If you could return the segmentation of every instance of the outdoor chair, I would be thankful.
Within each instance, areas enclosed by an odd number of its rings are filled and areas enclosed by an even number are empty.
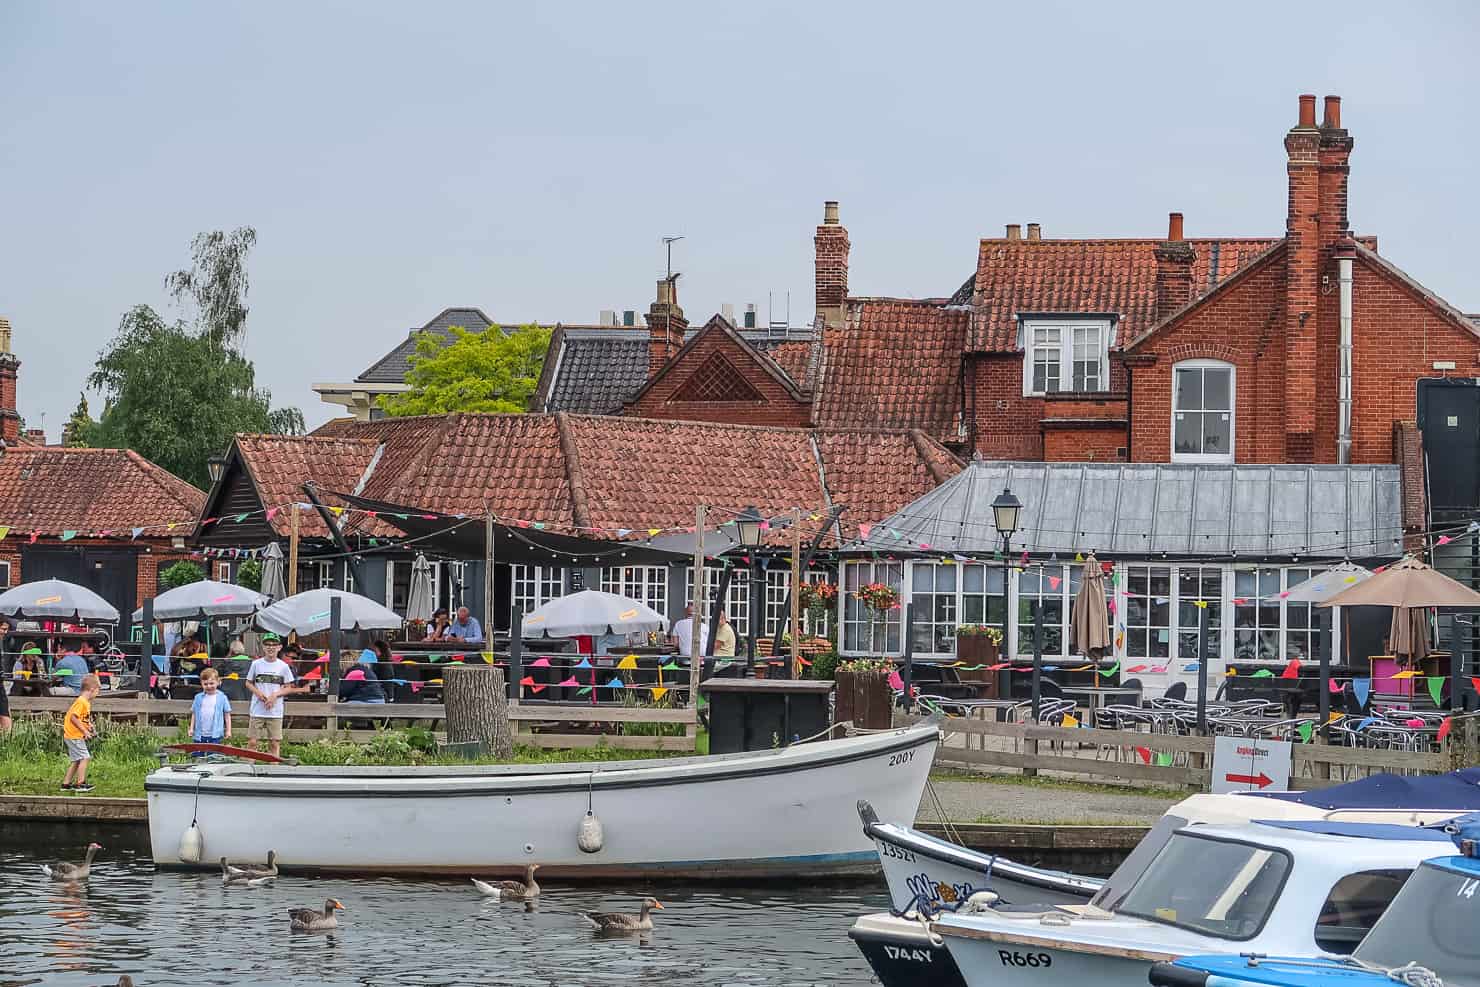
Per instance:
[[[1184,681],[1176,681],[1167,689],[1162,698],[1171,701],[1185,701],[1188,693],[1188,684]]]

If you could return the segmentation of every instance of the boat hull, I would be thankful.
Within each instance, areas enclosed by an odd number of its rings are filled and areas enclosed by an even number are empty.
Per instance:
[[[1147,958],[1113,954],[1109,951],[1079,952],[1040,942],[1009,942],[948,936],[945,944],[969,987],[1041,987],[1045,984],[1094,984],[1098,987],[1145,987],[1153,961],[1172,960],[1172,956],[1155,955]]]
[[[869,964],[883,987],[965,987],[966,982],[946,947],[933,945],[917,921],[898,918],[886,913],[860,917],[849,930],[849,935]]]
[[[915,813],[939,741],[934,726],[738,755],[582,765],[448,769],[329,769],[235,765],[161,769],[147,779],[152,857],[159,867],[209,866],[220,857],[258,859],[274,848],[282,869],[368,873],[519,874],[528,863],[540,864],[540,878],[614,878],[664,876],[704,879],[877,874],[877,853],[856,824],[856,799],[864,797],[907,819]],[[577,831],[589,805],[603,828],[601,850],[587,854],[577,847]],[[199,863],[179,859],[180,838],[195,819],[205,843]]]

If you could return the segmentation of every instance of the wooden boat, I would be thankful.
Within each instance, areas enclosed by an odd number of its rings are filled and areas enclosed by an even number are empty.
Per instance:
[[[541,865],[541,877],[807,877],[878,873],[875,848],[856,824],[856,800],[864,797],[894,818],[914,817],[941,735],[933,722],[904,729],[731,755],[581,764],[432,767],[309,767],[230,763],[167,765],[146,778],[153,860],[161,867],[202,866],[180,860],[180,839],[194,821],[205,844],[198,859],[257,858],[273,847],[282,870],[519,875],[530,862]],[[602,843],[594,853],[581,850],[576,837],[589,808],[601,825]]]
[[[1467,822],[1457,821],[1451,834],[1462,855],[1436,857],[1421,864],[1349,959],[1217,955],[1190,957],[1152,967],[1149,980],[1153,987],[1310,987],[1341,985],[1348,987],[1391,987],[1395,983],[1431,983],[1437,980],[1447,987],[1480,987],[1480,952],[1475,945],[1475,931],[1480,925],[1480,815]]]
[[[1037,910],[990,908],[978,915],[942,915],[930,928],[942,938],[969,987],[1026,987],[1031,984],[1090,982],[1108,987],[1142,987],[1153,964],[1192,955],[1258,953],[1313,957],[1350,954],[1392,900],[1410,871],[1437,853],[1444,834],[1414,827],[1317,822],[1188,827],[1175,833],[1130,889],[1102,907],[1091,905],[1050,905]]]

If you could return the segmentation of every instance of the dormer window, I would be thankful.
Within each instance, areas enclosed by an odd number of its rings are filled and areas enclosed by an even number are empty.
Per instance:
[[[1108,355],[1112,332],[1112,323],[1110,319],[1030,318],[1022,320],[1021,336],[1024,355],[1024,395],[1031,396],[1068,392],[1081,393],[1109,391]]]

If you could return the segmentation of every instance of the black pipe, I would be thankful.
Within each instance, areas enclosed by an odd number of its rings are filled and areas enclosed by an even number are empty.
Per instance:
[[[523,678],[522,651],[522,611],[517,607],[512,608],[509,644],[510,652],[508,689],[506,694],[517,699],[523,698],[520,684]]]
[[[915,603],[911,601],[905,604],[902,673],[903,699],[904,707],[907,712],[912,709],[911,693],[913,674],[913,632]],[[887,644],[887,619],[886,621],[886,646]]]
[[[1207,608],[1202,606],[1199,611],[1198,656],[1197,694],[1197,716],[1196,720],[1198,733],[1204,737],[1207,733],[1207,703],[1208,667],[1211,655],[1209,647],[1208,632]]]
[[[336,595],[330,597],[330,609],[328,679],[328,697],[330,701],[337,701],[339,693],[340,669],[339,654],[342,643],[342,598]]]
[[[360,559],[350,549],[332,514],[318,498],[312,483],[304,483],[301,488],[329,531],[336,546],[344,556],[346,564],[350,567],[357,589],[364,589],[368,587],[368,582],[363,575]]]
[[[142,605],[141,663],[139,671],[141,691],[147,698],[150,679],[154,671],[153,659],[154,649],[154,599],[151,595]]]

